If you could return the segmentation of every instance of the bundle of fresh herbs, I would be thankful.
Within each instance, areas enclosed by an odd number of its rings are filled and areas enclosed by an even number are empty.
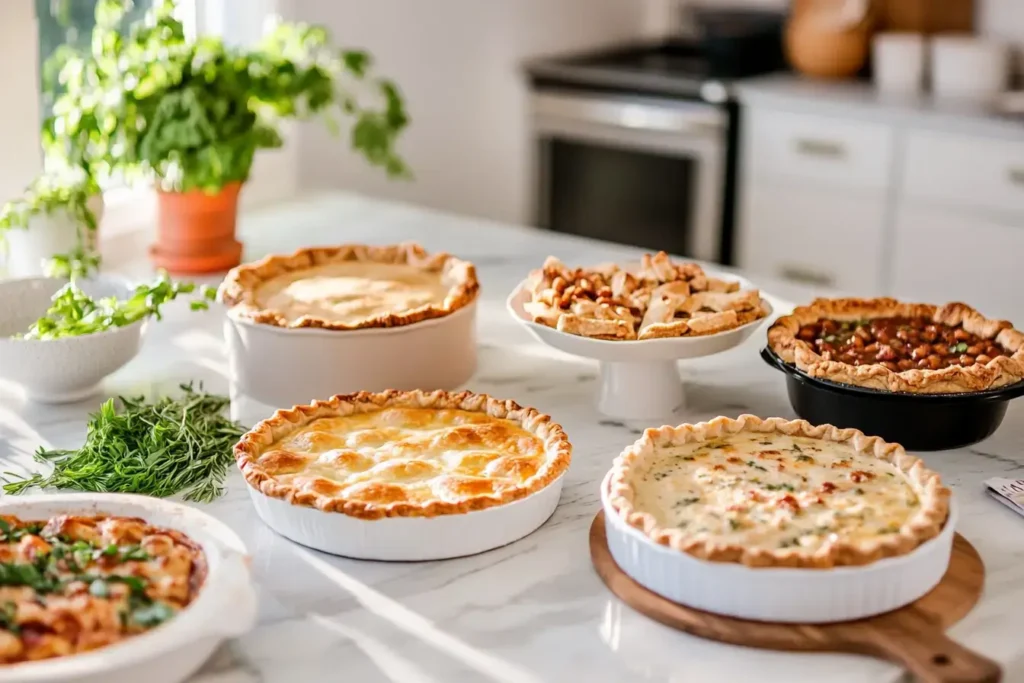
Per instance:
[[[165,273],[161,273],[154,282],[137,286],[131,297],[124,300],[113,297],[94,299],[89,296],[73,281],[64,286],[53,296],[51,305],[45,316],[32,325],[23,338],[44,340],[91,334],[112,328],[126,326],[151,316],[160,319],[162,306],[182,295],[198,294],[190,303],[192,310],[205,310],[216,295],[216,290],[205,286],[199,287],[189,282],[175,282]]]
[[[208,394],[188,384],[181,387],[183,394],[178,398],[164,397],[154,403],[147,402],[142,398],[118,398],[123,407],[118,412],[112,399],[103,404],[99,412],[91,416],[85,444],[77,450],[47,450],[41,447],[34,456],[39,462],[53,463],[53,472],[46,476],[38,474],[6,483],[3,490],[16,495],[36,486],[92,492],[123,492],[165,497],[181,494],[189,501],[210,502],[222,494],[224,478],[234,461],[232,448],[246,429],[222,414],[229,404],[229,398]]]

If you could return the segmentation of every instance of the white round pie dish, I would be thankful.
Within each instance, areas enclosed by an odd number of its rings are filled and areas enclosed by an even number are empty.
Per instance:
[[[341,330],[310,328],[285,328],[250,321],[228,312],[225,331],[231,377],[236,389],[250,397],[268,405],[287,406],[305,404],[315,398],[360,391],[454,389],[466,383],[475,372],[477,361],[476,334],[476,300],[445,316],[394,327]]]
[[[502,505],[460,514],[448,514],[431,517],[387,517],[380,519],[362,519],[337,512],[327,512],[268,496],[249,485],[250,497],[261,519],[277,533],[299,544],[328,553],[357,559],[392,561],[419,561],[447,559],[481,553],[516,541],[530,534],[545,523],[557,508],[565,476],[562,475],[540,490],[524,498]]]
[[[186,679],[200,667],[224,640],[242,635],[255,624],[257,603],[245,546],[236,534],[221,522],[194,508],[174,502],[136,495],[135,494],[46,494],[30,496],[7,496],[0,500],[0,513],[16,515],[24,519],[43,519],[57,514],[109,515],[139,517],[151,524],[181,531],[201,546],[208,564],[208,575],[196,599],[170,621],[148,632],[108,647],[78,655],[0,667],[0,683],[56,683],[70,681],[81,683],[177,683]]]
[[[856,620],[897,609],[919,599],[937,585],[948,568],[957,519],[957,506],[951,497],[948,519],[939,535],[921,545],[909,554],[877,561],[868,565],[815,569],[777,567],[757,568],[736,563],[707,561],[657,543],[622,520],[609,502],[608,491],[611,472],[602,481],[601,494],[609,550],[619,567],[639,584],[669,600],[701,610],[732,617],[760,621],[813,624]]]

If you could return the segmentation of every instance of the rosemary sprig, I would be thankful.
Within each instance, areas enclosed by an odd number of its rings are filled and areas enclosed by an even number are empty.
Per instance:
[[[245,429],[222,414],[229,404],[229,398],[208,394],[189,385],[181,385],[183,396],[175,399],[165,397],[154,403],[148,403],[142,398],[119,398],[123,408],[118,412],[112,399],[104,403],[99,412],[91,416],[85,443],[79,450],[47,450],[41,447],[34,455],[39,462],[52,462],[54,469],[47,477],[39,474],[6,483],[3,487],[7,493],[18,494],[34,487],[47,487],[93,492],[122,492],[167,497],[182,493],[187,501],[210,502],[223,494],[223,482],[233,461],[232,448]]]

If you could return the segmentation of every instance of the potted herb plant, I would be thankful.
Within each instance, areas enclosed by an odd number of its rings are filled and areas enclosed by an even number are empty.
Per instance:
[[[5,258],[7,274],[13,277],[25,277],[41,275],[64,277],[83,274],[98,265],[98,258],[95,254],[98,223],[103,211],[103,201],[97,185],[90,177],[79,171],[62,169],[45,171],[32,182],[19,197],[7,202],[0,211],[0,239],[6,252]]]
[[[323,27],[288,23],[279,24],[254,47],[232,47],[213,35],[188,39],[171,0],[160,0],[139,23],[124,21],[131,0],[99,0],[89,54],[57,54],[55,67],[65,91],[55,102],[53,114],[44,125],[44,141],[50,153],[57,152],[95,178],[119,175],[132,180],[141,177],[153,182],[158,192],[158,234],[150,255],[157,265],[173,272],[215,272],[239,264],[242,245],[234,238],[238,196],[250,173],[257,150],[282,146],[281,121],[321,116],[334,128],[345,117],[351,120],[351,147],[392,176],[406,176],[407,168],[395,151],[397,138],[408,122],[401,96],[393,82],[371,75],[371,59],[365,52],[337,49]]]

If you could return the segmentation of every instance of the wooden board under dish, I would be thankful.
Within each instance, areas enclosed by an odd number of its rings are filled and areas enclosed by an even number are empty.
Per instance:
[[[789,651],[858,653],[890,660],[905,667],[925,683],[994,683],[1001,680],[1003,674],[996,663],[963,647],[945,636],[945,629],[960,620],[974,607],[982,592],[985,571],[983,562],[974,547],[958,533],[955,538],[949,568],[939,585],[919,600],[901,609],[867,619],[832,624],[798,625],[749,621],[702,612],[670,601],[642,587],[620,569],[612,557],[607,544],[603,510],[595,518],[590,531],[591,558],[597,572],[611,592],[632,608],[661,623],[693,635],[731,644]]]

